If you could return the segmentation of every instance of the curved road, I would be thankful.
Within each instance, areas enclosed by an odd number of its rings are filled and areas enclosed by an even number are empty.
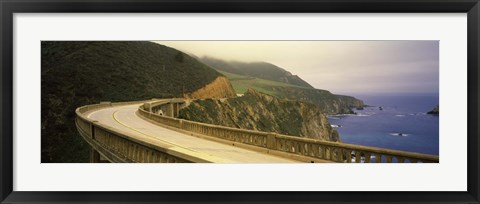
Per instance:
[[[86,113],[87,117],[97,121],[102,124],[130,133],[129,135],[139,138],[166,144],[172,149],[178,151],[189,152],[189,154],[197,154],[214,162],[225,163],[281,163],[300,162],[284,158],[228,145],[192,136],[164,128],[142,119],[136,113],[140,104],[133,105],[119,106],[97,110]]]

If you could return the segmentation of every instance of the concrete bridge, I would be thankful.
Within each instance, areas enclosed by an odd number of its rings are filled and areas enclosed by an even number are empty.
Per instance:
[[[324,141],[277,134],[276,133],[247,130],[190,121],[177,118],[179,110],[188,104],[187,100],[174,98],[144,101],[112,103],[108,102],[80,107],[76,111],[76,126],[81,136],[91,147],[91,162],[142,162],[183,163],[187,162],[204,163],[284,163],[297,162],[320,163],[326,162],[357,163],[378,163],[382,162],[391,163],[415,163],[419,162],[428,163],[439,163],[438,156],[341,143]]]

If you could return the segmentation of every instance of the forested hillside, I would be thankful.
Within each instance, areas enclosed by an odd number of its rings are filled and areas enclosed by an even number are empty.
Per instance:
[[[172,48],[150,42],[133,42],[117,41],[87,42],[43,41],[41,45],[41,110],[42,162],[87,162],[89,146],[78,135],[74,124],[75,110],[79,106],[107,101],[129,101],[168,97],[181,97],[185,94],[192,93],[204,87],[222,77],[220,73],[186,54]],[[230,90],[222,90],[222,96],[233,96],[234,92],[228,81],[222,80],[223,84],[222,88]],[[202,97],[208,97],[208,93],[203,93]]]

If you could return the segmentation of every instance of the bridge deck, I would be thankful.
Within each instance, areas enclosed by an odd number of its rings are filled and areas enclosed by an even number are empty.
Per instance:
[[[195,152],[200,156],[208,158],[213,161],[227,163],[283,163],[300,162],[298,161],[289,159],[232,146],[192,136],[158,126],[142,119],[136,114],[139,104],[135,105],[119,106],[97,110],[87,113],[88,117],[102,124],[110,126],[129,133],[135,137],[141,139],[155,140],[171,146],[171,148],[180,151]]]

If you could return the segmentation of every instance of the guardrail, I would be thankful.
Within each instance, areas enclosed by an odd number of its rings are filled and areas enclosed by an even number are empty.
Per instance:
[[[159,143],[159,142],[144,140],[132,137],[125,133],[117,129],[100,124],[98,122],[86,117],[84,114],[90,111],[115,106],[134,104],[140,104],[146,101],[133,102],[105,103],[83,106],[76,109],[76,126],[78,131],[85,141],[95,150],[111,162],[141,162],[145,163],[149,162],[176,163],[181,163],[196,162],[209,163],[210,161],[204,159],[189,155],[188,152],[180,152],[169,149],[169,145]]]
[[[139,109],[139,114],[146,118],[164,125],[199,134],[263,148],[271,150],[289,153],[324,160],[345,163],[439,163],[438,156],[372,147],[334,142],[318,140],[307,138],[283,135],[275,133],[255,131],[202,123],[155,114],[145,110],[142,105]],[[166,100],[160,103],[155,104],[159,106],[172,102]]]

